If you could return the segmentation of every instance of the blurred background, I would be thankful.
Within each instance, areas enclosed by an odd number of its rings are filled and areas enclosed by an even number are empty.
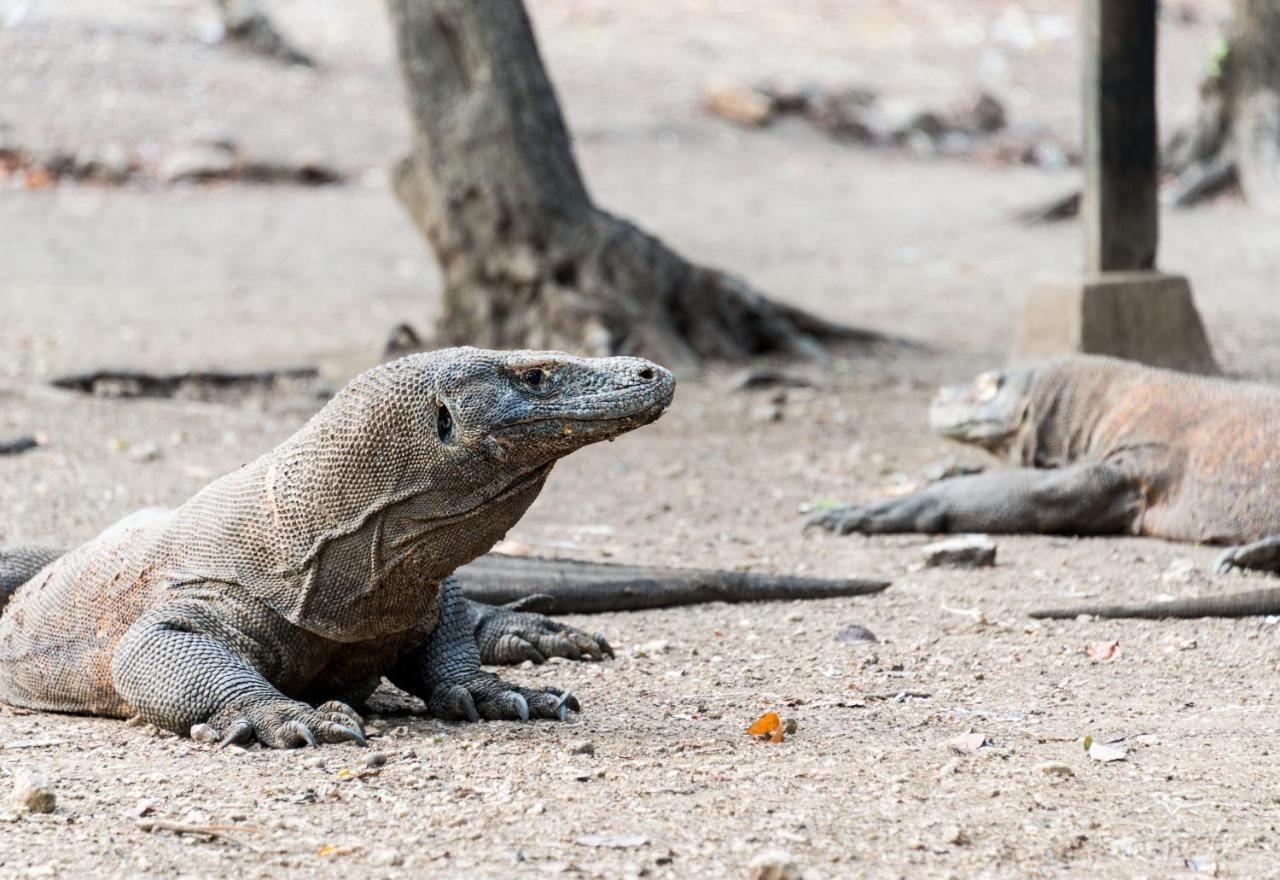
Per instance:
[[[660,4],[603,0],[532,0],[527,4],[589,186],[600,205],[637,222],[690,258],[740,274],[771,296],[836,320],[926,341],[977,365],[1003,358],[1022,297],[1037,277],[1080,270],[1079,234],[1074,221],[1028,225],[1017,216],[1079,187],[1079,9],[1071,0],[856,0],[665,0]],[[0,216],[0,376],[31,379],[110,366],[158,370],[316,365],[340,379],[370,364],[397,323],[428,332],[439,307],[440,280],[430,251],[389,191],[387,168],[408,147],[410,130],[386,10],[366,0],[264,0],[259,9],[308,65],[261,55],[237,43],[213,1],[0,1]],[[1269,295],[1278,235],[1240,196],[1230,194],[1163,217],[1160,267],[1189,275],[1219,361],[1229,373],[1280,377],[1280,350],[1267,350],[1280,318]],[[1231,11],[1229,0],[1162,3],[1159,22],[1159,103],[1163,137],[1188,120]]]

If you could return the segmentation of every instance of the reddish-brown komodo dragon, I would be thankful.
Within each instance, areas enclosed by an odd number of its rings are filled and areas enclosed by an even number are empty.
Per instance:
[[[1099,356],[1069,356],[1007,371],[985,373],[970,384],[941,390],[931,407],[932,430],[955,440],[984,447],[1015,466],[998,472],[947,479],[910,495],[868,505],[833,508],[816,514],[809,523],[840,534],[904,532],[1019,532],[1087,535],[1134,534],[1190,542],[1233,545],[1218,558],[1216,570],[1245,569],[1280,571],[1280,390],[1257,384],[1198,377]],[[1280,615],[1280,590],[1266,590],[1131,606],[1098,605],[1033,612],[1036,616],[1173,617]]]

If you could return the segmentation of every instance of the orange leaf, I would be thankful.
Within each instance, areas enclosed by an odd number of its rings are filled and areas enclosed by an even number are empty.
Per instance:
[[[781,719],[776,712],[770,711],[764,714],[748,727],[746,732],[751,735],[768,736],[773,743],[780,743],[783,739],[783,731]]]

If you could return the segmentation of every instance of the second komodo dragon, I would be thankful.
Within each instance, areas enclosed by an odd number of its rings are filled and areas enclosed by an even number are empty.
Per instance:
[[[1089,535],[1120,534],[1146,535],[1180,541],[1237,545],[1220,555],[1217,569],[1248,568],[1280,572],[1280,390],[1260,385],[1197,377],[1110,358],[1080,355],[1055,359],[1004,372],[987,372],[970,384],[941,390],[931,407],[930,422],[935,433],[984,448],[1017,466],[1008,470],[948,479],[909,495],[863,506],[839,507],[817,513],[808,523],[839,533],[940,532],[1021,532]],[[1280,613],[1280,590],[1261,591],[1132,606],[1093,606],[1033,612],[1034,616],[1173,617],[1242,616]]]
[[[583,359],[553,352],[499,352],[462,348],[406,357],[368,371],[342,390],[309,423],[273,451],[214,482],[176,510],[141,510],[76,550],[18,550],[0,554],[0,701],[33,709],[140,718],[177,733],[278,747],[364,739],[356,710],[383,678],[424,700],[429,714],[454,720],[561,718],[578,703],[565,692],[520,688],[481,670],[481,664],[560,656],[598,657],[610,652],[607,641],[518,608],[498,608],[464,598],[463,590],[505,602],[522,572],[533,575],[524,594],[546,588],[562,610],[602,610],[583,585],[598,579],[619,608],[725,599],[850,595],[883,589],[880,582],[750,578],[731,572],[682,572],[491,558],[452,574],[491,548],[533,503],[556,460],[583,446],[617,436],[659,418],[673,398],[674,380],[666,370],[638,358]]]

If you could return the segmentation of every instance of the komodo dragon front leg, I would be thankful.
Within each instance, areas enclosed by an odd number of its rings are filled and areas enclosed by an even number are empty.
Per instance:
[[[864,506],[845,506],[822,511],[809,518],[805,527],[820,527],[838,534],[913,532],[933,533],[971,532],[1094,534],[1120,533],[1133,530],[1143,511],[1143,491],[1139,482],[1117,466],[1104,462],[1084,462],[1057,469],[1022,469],[948,479],[913,494]]]
[[[222,607],[216,599],[180,599],[164,604],[138,620],[125,634],[112,655],[111,674],[117,692],[142,719],[177,733],[218,737],[223,745],[256,741],[275,748],[349,741],[365,744],[361,717],[349,706],[335,700],[316,707],[284,695],[268,678],[286,678],[297,670],[285,668],[287,654],[277,642],[301,640],[303,633],[264,612],[246,615],[244,606]],[[253,621],[248,626],[231,621]]]
[[[514,686],[481,669],[481,654],[476,638],[468,600],[464,599],[456,580],[448,579],[442,587],[442,615],[439,623],[425,642],[402,657],[388,676],[394,685],[422,699],[430,714],[448,720],[527,720],[531,717],[565,720],[568,710],[579,711],[578,701],[571,694],[551,688],[539,690]]]

